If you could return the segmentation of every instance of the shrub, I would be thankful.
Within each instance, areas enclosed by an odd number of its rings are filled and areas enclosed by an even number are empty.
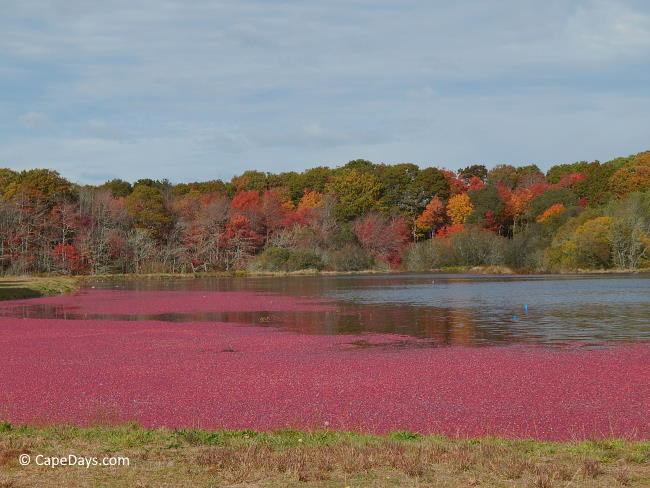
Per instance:
[[[416,243],[405,249],[402,256],[403,265],[405,269],[412,271],[423,271],[456,265],[456,257],[451,246],[451,238],[437,237],[429,240]]]
[[[349,244],[338,250],[333,250],[328,252],[326,262],[329,269],[340,271],[359,271],[373,268],[375,264],[375,260],[372,256],[357,245]]]
[[[543,266],[544,248],[548,244],[548,240],[543,237],[541,232],[536,225],[531,225],[525,231],[515,234],[509,241],[504,249],[504,259],[505,265],[511,268],[533,270],[539,269]]]
[[[295,271],[305,269],[314,269],[321,270],[324,268],[324,264],[320,256],[313,252],[287,249],[273,246],[266,249],[254,260],[253,267],[256,269],[268,271]]]
[[[404,267],[409,270],[419,271],[451,266],[477,266],[500,265],[504,264],[504,258],[502,252],[506,245],[508,240],[493,233],[476,227],[468,227],[459,232],[452,234],[447,237],[438,237],[410,246],[403,254]]]
[[[475,227],[471,227],[452,235],[451,239],[453,248],[457,263],[459,265],[483,266],[488,265],[503,265],[503,259],[502,251],[507,240],[494,234],[494,233]]]

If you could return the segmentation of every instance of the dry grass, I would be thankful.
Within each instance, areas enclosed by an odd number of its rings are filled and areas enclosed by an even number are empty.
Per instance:
[[[589,487],[650,486],[650,442],[601,441],[566,443],[552,443],[523,440],[485,439],[454,440],[441,437],[399,433],[383,436],[324,431],[312,432],[286,431],[259,433],[250,431],[148,430],[135,426],[77,428],[68,426],[13,428],[5,424],[0,430],[0,488],[109,486],[114,487],[274,487],[457,487],[476,486],[503,487]],[[69,467],[19,466],[18,457],[21,453],[50,456],[73,454],[86,457],[125,456],[130,458],[130,467]]]

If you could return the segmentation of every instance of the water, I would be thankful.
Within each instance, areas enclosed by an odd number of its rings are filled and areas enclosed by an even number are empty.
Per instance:
[[[261,291],[309,298],[324,299],[332,303],[335,309],[327,312],[308,311],[167,313],[154,315],[76,314],[74,308],[28,305],[5,311],[5,315],[32,317],[55,317],[71,319],[96,319],[236,322],[285,328],[302,333],[319,334],[342,334],[370,332],[393,333],[425,339],[420,343],[436,346],[445,345],[478,346],[504,344],[600,344],[612,341],[650,341],[650,274],[608,275],[571,275],[493,276],[450,274],[391,274],[386,275],[305,276],[277,277],[176,279],[162,280],[98,281],[91,284],[97,288],[128,289],[136,293],[143,290]]]

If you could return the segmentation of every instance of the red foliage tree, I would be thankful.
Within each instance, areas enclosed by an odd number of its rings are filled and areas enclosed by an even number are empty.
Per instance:
[[[465,226],[464,224],[452,224],[441,227],[436,234],[436,237],[445,237],[464,230]]]
[[[565,174],[561,177],[559,183],[558,181],[558,186],[564,188],[568,188],[572,186],[577,183],[586,179],[586,175],[583,173],[568,173],[570,174]]]
[[[58,243],[51,252],[54,259],[55,264],[60,272],[67,274],[72,274],[82,270],[82,262],[80,253],[78,249],[71,245]]]
[[[484,182],[481,178],[477,176],[474,176],[470,178],[469,182],[468,191],[475,190],[479,190],[485,187],[485,183]]]
[[[402,250],[409,241],[410,232],[403,218],[399,217],[390,219],[376,213],[372,213],[356,219],[353,225],[353,230],[361,246],[375,256],[379,261],[388,263],[392,266],[398,265],[400,261],[400,255]]]
[[[463,179],[457,176],[454,172],[446,170],[441,170],[441,172],[447,181],[449,188],[449,193],[450,197],[468,191],[468,186]]]

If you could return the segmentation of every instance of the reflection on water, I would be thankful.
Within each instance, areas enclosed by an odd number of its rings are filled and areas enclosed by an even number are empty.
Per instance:
[[[330,311],[212,312],[141,315],[93,314],[75,312],[75,308],[24,304],[1,313],[13,316],[88,319],[191,321],[248,323],[285,328],[303,333],[320,334],[341,334],[371,332],[403,334],[425,339],[433,345],[458,345],[465,346],[519,343],[559,344],[578,341],[589,343],[650,340],[650,275],[502,276],[407,274],[353,276],[315,276],[177,279],[165,280],[105,281],[93,283],[94,287],[130,289],[134,292],[156,290],[261,291],[304,297],[321,298],[332,302],[336,309]]]

